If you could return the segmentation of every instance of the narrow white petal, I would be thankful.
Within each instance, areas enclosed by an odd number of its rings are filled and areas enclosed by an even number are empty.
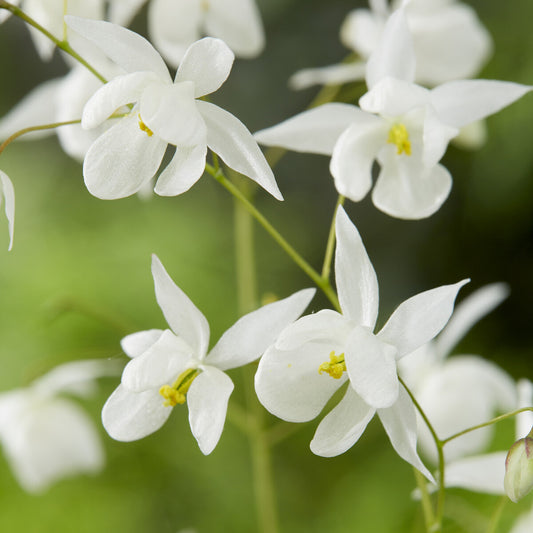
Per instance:
[[[319,424],[310,445],[311,451],[317,455],[325,457],[331,457],[336,456],[345,452],[354,445],[363,433],[375,413],[375,409],[365,403],[350,386],[348,387],[344,396],[337,406],[330,411]]]
[[[250,178],[279,200],[283,199],[278,187],[271,169],[253,137],[246,127],[232,114],[208,102],[197,101],[198,107],[207,125],[207,143],[209,148],[218,155],[229,167]]]
[[[71,29],[94,44],[100,49],[112,60],[128,72],[149,71],[155,72],[162,80],[169,80],[169,72],[161,56],[146,39],[134,32],[115,24],[99,20],[92,20],[71,16],[65,16],[65,22]]]
[[[343,208],[339,207],[336,217],[336,235],[337,241],[335,257],[335,275],[340,304],[344,315],[357,324],[373,329],[377,318],[379,299],[379,292],[376,274],[368,256],[362,240],[356,227],[350,220]]]
[[[403,387],[400,387],[398,399],[395,404],[386,409],[378,409],[377,413],[393,447],[400,457],[417,469],[431,482],[435,482],[434,478],[422,462],[419,457],[416,450],[417,430],[417,422],[415,409],[411,399]]]
[[[366,67],[364,62],[357,61],[352,63],[347,63],[332,65],[324,67],[303,69],[297,72],[290,77],[288,82],[290,87],[295,90],[299,90],[308,88],[314,85],[341,85],[353,81],[358,81],[364,78]]]
[[[190,189],[200,178],[204,172],[206,163],[207,145],[203,143],[196,146],[190,147],[182,147],[176,148],[176,152],[169,164],[159,176],[154,190],[158,195],[165,196],[175,196],[183,193]]]
[[[206,358],[206,364],[215,366],[222,370],[225,370],[245,365],[260,357],[270,345],[274,344],[277,338],[284,329],[301,315],[315,294],[315,289],[304,289],[287,298],[264,306],[242,317],[225,332]]]
[[[331,155],[338,139],[342,132],[350,126],[352,122],[364,113],[354,105],[339,103],[329,103],[318,107],[305,111],[274,126],[260,131],[254,134],[255,139],[260,143],[269,146],[278,146],[300,152],[316,153],[326,155]]]
[[[121,119],[118,123],[101,135],[91,146],[84,160],[83,172],[85,183],[90,193],[101,199],[115,199],[129,196],[140,190],[155,174],[161,163],[167,144],[156,136],[150,136],[140,129],[138,116],[133,115]]]
[[[518,402],[517,408],[530,407],[533,405],[533,383],[526,379],[520,379],[517,384]],[[526,437],[533,427],[533,412],[529,411],[525,411],[516,416],[516,435],[517,439],[524,438]]]
[[[15,205],[15,196],[13,184],[7,174],[0,170],[0,183],[1,187],[0,202],[1,205],[2,196],[5,203],[5,212],[8,223],[8,228],[10,240],[8,250],[11,250],[13,245],[14,231]]]
[[[140,439],[158,430],[166,422],[172,411],[172,407],[167,407],[163,404],[164,400],[158,391],[151,390],[139,393],[130,392],[120,384],[106,402],[102,411],[102,422],[105,429],[112,438],[119,441],[127,442]]]
[[[352,49],[360,56],[365,59],[369,57],[372,51],[376,49],[382,36],[389,9],[386,0],[379,0],[383,5],[383,9],[377,9],[372,5],[377,2],[373,1],[369,2],[371,6],[371,10],[365,9],[355,9],[348,13],[341,26],[340,31],[340,38],[342,43],[348,48]]]
[[[209,325],[205,317],[182,290],[175,284],[166,271],[157,256],[152,255],[152,272],[154,280],[156,299],[169,325],[176,335],[183,338],[193,349],[197,357],[203,358],[207,351],[209,340]]]
[[[504,482],[506,452],[502,451],[460,459],[446,464],[445,475],[445,486],[462,488],[472,491],[493,494],[504,494]]]
[[[377,335],[380,340],[396,347],[398,351],[397,359],[413,351],[433,338],[443,329],[452,314],[456,296],[461,287],[470,281],[463,280],[455,284],[443,286],[417,294],[400,304]]]
[[[228,401],[234,387],[232,380],[223,372],[216,368],[208,366],[193,382],[187,394],[187,402],[189,410],[189,420],[192,432],[203,454],[208,455],[214,450],[220,438],[225,422]]]
[[[163,333],[163,330],[157,329],[152,329],[150,330],[142,331],[131,334],[123,338],[120,343],[125,354],[132,358],[136,357],[142,354],[156,342],[160,338]]]
[[[180,63],[175,79],[175,83],[179,83],[183,81],[190,81],[194,83],[196,97],[200,97],[211,93],[217,90],[225,81],[229,75],[234,61],[234,55],[225,42],[219,39],[211,38],[207,37],[192,44],[187,50]]]
[[[431,101],[437,113],[442,121],[452,126],[460,128],[472,122],[488,117],[509,105],[531,91],[533,87],[510,82],[491,80],[463,80],[449,82],[439,86],[431,91]]]

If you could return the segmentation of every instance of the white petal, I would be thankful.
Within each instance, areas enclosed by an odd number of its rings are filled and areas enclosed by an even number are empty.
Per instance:
[[[458,487],[472,491],[493,494],[504,494],[504,481],[506,452],[501,451],[483,455],[475,456],[457,460],[446,464],[445,475],[445,487]]]
[[[97,46],[112,60],[128,72],[149,71],[155,72],[162,80],[169,80],[169,72],[164,62],[159,54],[148,41],[136,33],[115,24],[99,20],[92,20],[71,16],[65,16],[65,22],[71,29]]]
[[[146,0],[121,0],[110,2],[108,9],[108,17],[111,22],[124,26],[128,25],[139,10]]]
[[[0,170],[0,183],[1,187],[0,202],[1,205],[2,196],[5,203],[5,211],[8,224],[8,228],[10,240],[8,250],[11,250],[13,245],[14,231],[15,203],[15,194],[13,185],[7,174]]]
[[[492,80],[465,80],[461,81],[453,81],[439,86],[431,91],[431,101],[440,119],[449,125],[459,128],[493,114],[514,102],[533,89],[533,87],[514,83]]]
[[[191,347],[198,358],[202,359],[207,351],[209,340],[209,325],[205,317],[182,290],[175,284],[166,271],[157,256],[152,255],[152,272],[154,280],[156,299],[169,325],[176,335],[183,338]]]
[[[529,407],[533,405],[533,383],[526,379],[520,379],[517,384],[518,402],[517,408]],[[524,438],[526,437],[533,427],[533,412],[529,411],[525,411],[516,416],[516,435],[517,439]]]
[[[305,89],[314,85],[341,85],[353,81],[358,81],[364,78],[366,67],[365,62],[355,62],[339,64],[324,67],[303,69],[297,72],[290,77],[288,82],[290,87],[295,90]]]
[[[332,457],[343,453],[353,446],[363,433],[375,413],[375,409],[366,404],[351,387],[348,387],[343,398],[335,408],[327,414],[320,423],[310,444],[311,451],[317,455],[325,457]]]
[[[207,143],[209,148],[221,157],[229,167],[250,178],[279,200],[283,199],[277,185],[271,169],[253,137],[246,127],[232,114],[208,102],[198,101],[197,105],[207,125]]]
[[[110,129],[103,133],[91,146],[84,160],[83,172],[85,183],[90,193],[101,199],[115,199],[130,196],[142,188],[155,174],[161,163],[167,144],[156,136],[149,136],[140,129],[138,116],[134,115],[122,119]]]
[[[189,81],[176,84],[168,84],[154,83],[147,87],[143,92],[140,104],[140,114],[143,121],[156,135],[173,145],[178,146],[192,147],[206,142],[206,126],[198,110],[194,96],[194,84]]]
[[[229,75],[233,64],[234,54],[226,44],[219,39],[209,38],[204,38],[194,43],[187,49],[176,74],[175,83],[186,81],[193,81],[195,89],[195,97],[200,97],[211,93],[217,90],[225,81]]]
[[[260,357],[269,346],[273,344],[284,329],[301,315],[315,294],[315,289],[304,289],[287,298],[264,306],[242,317],[230,328],[225,332],[206,358],[206,364],[215,366],[222,370],[234,368],[245,365]]]
[[[430,169],[425,168],[422,161],[414,155],[397,154],[394,146],[388,146],[380,154],[381,171],[372,193],[372,199],[375,206],[382,211],[393,217],[410,220],[415,220],[429,217],[437,211],[447,198],[450,192],[452,183],[451,175],[446,168],[439,164]]]
[[[457,305],[453,314],[448,323],[441,333],[435,340],[435,349],[442,359],[448,355],[468,331],[482,318],[493,310],[509,296],[509,288],[507,284],[503,283],[494,283],[485,286],[477,290],[462,301]]]
[[[368,113],[363,120],[357,120],[341,134],[334,148],[330,164],[330,171],[334,179],[336,187],[339,193],[353,201],[360,201],[365,197],[372,185],[372,166],[387,137],[386,125],[384,121]]]
[[[175,196],[183,193],[190,189],[200,178],[204,173],[206,162],[207,145],[203,143],[196,146],[190,147],[182,147],[176,148],[176,152],[169,164],[159,176],[154,190],[158,195],[165,196]]]
[[[345,362],[351,385],[367,404],[375,408],[382,408],[389,407],[397,400],[399,387],[396,365],[396,349],[392,346],[380,341],[377,337],[363,327],[356,327],[350,335],[345,350]]]
[[[427,168],[431,168],[435,166],[445,154],[448,145],[451,140],[458,135],[459,131],[457,128],[446,125],[439,119],[433,108],[427,106],[424,120],[423,133],[423,160],[424,164]]]
[[[157,329],[152,329],[150,330],[142,331],[131,334],[123,338],[120,343],[125,354],[132,358],[136,357],[142,354],[156,342],[160,338],[163,333],[163,330]]]
[[[363,58],[368,58],[374,49],[376,49],[380,41],[388,14],[388,6],[381,6],[384,8],[382,12],[373,8],[371,11],[367,9],[353,9],[345,18],[340,29],[340,39],[345,46],[355,51]]]
[[[364,113],[354,105],[339,103],[329,103],[303,112],[272,127],[257,132],[253,135],[259,143],[269,146],[278,146],[300,152],[307,152],[328,155],[332,154],[335,144],[343,131]]]
[[[102,411],[102,422],[105,429],[112,438],[119,441],[127,442],[140,439],[158,430],[166,422],[172,411],[172,407],[167,407],[163,404],[164,400],[158,391],[151,390],[138,393],[128,391],[120,384],[106,402]]]
[[[201,374],[193,381],[187,394],[187,402],[189,410],[189,420],[192,432],[197,441],[201,451],[205,455],[210,454],[216,446],[220,438],[225,422],[228,401],[234,387],[232,380],[223,372],[216,368],[207,366]]]
[[[357,324],[373,329],[377,318],[379,299],[378,284],[376,274],[357,229],[350,220],[341,205],[337,211],[336,220],[336,235],[337,241],[335,259],[335,275],[340,304],[344,315]]]
[[[99,125],[111,115],[123,106],[139,101],[145,88],[158,79],[152,72],[136,72],[116,77],[95,92],[93,96],[88,100],[83,109],[82,123],[82,127],[86,129],[90,129]]]
[[[458,290],[470,280],[464,280],[455,284],[443,286],[417,294],[400,304],[377,335],[380,340],[394,346],[398,349],[397,357],[400,358],[429,341],[441,331],[448,321],[453,311],[454,303]]]
[[[389,438],[392,445],[399,456],[421,472],[429,481],[434,482],[434,478],[422,462],[419,457],[416,450],[417,428],[415,408],[409,396],[403,387],[400,387],[398,399],[395,404],[386,409],[378,409],[377,413]]]
[[[407,23],[405,16],[404,9],[397,9],[389,18],[386,24],[379,44],[369,57],[367,64],[366,81],[369,89],[382,79],[388,76],[410,82],[414,81],[416,63],[413,42]]]

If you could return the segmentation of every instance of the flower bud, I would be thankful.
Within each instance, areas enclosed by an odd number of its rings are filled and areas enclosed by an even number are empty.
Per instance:
[[[533,439],[530,435],[515,442],[510,449],[507,456],[505,466],[506,470],[504,480],[504,486],[507,496],[515,503],[529,493],[533,488]]]

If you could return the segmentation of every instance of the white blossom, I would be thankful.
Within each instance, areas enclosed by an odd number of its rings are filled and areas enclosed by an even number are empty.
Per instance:
[[[13,245],[14,229],[15,203],[15,197],[13,185],[6,173],[0,170],[0,207],[3,199],[5,205],[4,208],[8,224],[8,228],[10,241],[8,250],[11,250]]]

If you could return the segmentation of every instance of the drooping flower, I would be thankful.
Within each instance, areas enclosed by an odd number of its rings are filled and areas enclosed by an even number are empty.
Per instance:
[[[3,199],[5,204],[4,208],[8,223],[8,228],[10,240],[9,247],[8,249],[11,250],[13,245],[14,229],[15,203],[15,198],[13,185],[6,173],[0,170],[0,207]]]
[[[88,102],[83,111],[82,126],[89,129],[97,127],[117,111],[123,117],[92,144],[85,158],[83,170],[86,185],[91,194],[103,199],[114,199],[128,196],[140,190],[156,174],[168,145],[177,147],[172,160],[159,177],[155,189],[156,194],[172,196],[185,192],[200,178],[204,171],[208,146],[230,167],[255,181],[278,199],[282,198],[271,170],[253,137],[242,123],[230,113],[200,98],[217,90],[228,77],[235,56],[222,40],[205,38],[191,45],[184,56],[173,83],[164,61],[148,41],[137,34],[115,24],[66,16],[66,21],[71,28],[100,48],[110,58],[128,73],[115,78],[98,90]]]
[[[465,281],[420,293],[401,304],[379,332],[373,333],[378,313],[378,288],[376,276],[358,232],[341,207],[336,218],[337,244],[335,262],[336,283],[342,313],[326,310],[303,317],[287,328],[261,358],[255,380],[256,391],[261,402],[271,413],[287,421],[296,422],[308,421],[318,416],[334,393],[346,383],[345,396],[320,423],[311,444],[311,450],[316,454],[329,457],[344,453],[359,439],[371,419],[377,413],[397,453],[431,479],[430,475],[416,453],[416,412],[410,397],[398,379],[397,364],[400,359],[434,337],[443,327],[451,315],[456,294]]]
[[[29,492],[41,492],[60,479],[83,473],[97,473],[102,469],[104,462],[104,454],[98,433],[93,423],[83,409],[71,399],[63,396],[84,396],[94,391],[95,382],[97,378],[116,374],[116,367],[108,361],[89,360],[67,363],[59,366],[36,380],[28,387],[0,394],[0,442],[14,475],[22,487]]]
[[[430,90],[413,83],[416,66],[413,44],[403,8],[399,8],[387,21],[380,44],[373,52],[366,65],[366,82],[369,90],[359,101],[360,108],[347,104],[331,103],[306,111],[275,126],[256,133],[255,137],[261,144],[278,146],[298,151],[331,155],[330,170],[339,193],[354,201],[361,201],[372,188],[372,167],[375,160],[379,163],[380,172],[372,193],[372,200],[377,208],[394,217],[406,219],[418,219],[428,217],[439,209],[448,196],[452,182],[450,174],[439,162],[445,153],[449,141],[459,133],[460,128],[490,115],[508,105],[530,91],[532,87],[513,83],[488,80],[466,80],[449,82]]]
[[[211,453],[219,441],[225,421],[228,401],[234,386],[232,380],[224,371],[245,365],[259,358],[267,347],[273,343],[282,330],[301,315],[314,295],[315,289],[302,290],[283,300],[266,305],[240,318],[219,340],[208,353],[209,326],[205,317],[172,280],[157,257],[153,256],[152,267],[157,301],[171,329],[142,331],[125,337],[121,342],[124,352],[132,359],[125,367],[120,384],[104,405],[102,418],[105,429],[115,440],[128,441],[140,439],[158,430],[169,417],[174,406],[187,402],[191,429],[204,455]]]

